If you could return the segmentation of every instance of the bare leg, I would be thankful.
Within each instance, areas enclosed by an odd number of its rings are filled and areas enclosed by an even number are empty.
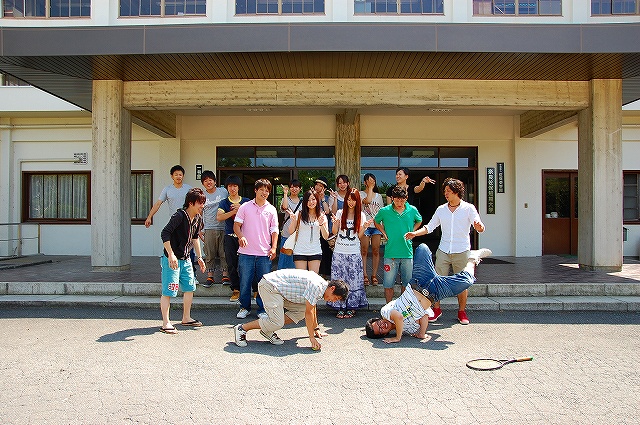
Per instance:
[[[384,288],[385,297],[386,303],[392,302],[391,301],[393,297],[394,291],[394,289],[393,288]]]
[[[371,237],[372,259],[372,277],[377,276],[377,272],[379,267],[380,257],[380,253],[381,235],[377,234]]]
[[[193,292],[185,292],[183,295],[183,312],[182,323],[186,323],[190,322],[194,320],[190,315],[192,302],[193,300]]]
[[[169,315],[170,301],[171,297],[167,296],[161,296],[160,304],[162,319],[162,327],[166,329],[174,328],[173,327],[169,320]]]

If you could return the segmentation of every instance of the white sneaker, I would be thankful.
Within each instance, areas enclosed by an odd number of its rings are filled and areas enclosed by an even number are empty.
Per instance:
[[[236,317],[239,319],[244,319],[248,316],[250,312],[246,309],[245,308],[241,308],[237,314]]]
[[[279,338],[275,332],[273,333],[269,336],[262,330],[260,330],[260,334],[268,340],[271,344],[276,345],[280,345],[284,344],[284,341]]]
[[[486,248],[482,248],[478,250],[472,250],[470,251],[469,260],[472,260],[477,266],[481,261],[481,259],[489,256],[492,255],[492,251],[490,249]]]
[[[267,319],[268,319],[268,316],[266,312],[262,312],[258,314],[258,318]]]
[[[243,329],[241,324],[239,324],[234,327],[234,330],[235,344],[240,347],[246,347],[247,345],[246,338],[246,334],[247,332]]]

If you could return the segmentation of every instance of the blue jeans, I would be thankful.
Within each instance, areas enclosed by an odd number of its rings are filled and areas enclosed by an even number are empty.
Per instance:
[[[413,258],[384,258],[384,264],[383,287],[386,288],[393,288],[399,270],[400,272],[402,285],[406,286],[412,278],[412,274]]]
[[[426,244],[420,244],[416,249],[414,256],[414,261],[412,278],[410,283],[417,286],[421,289],[426,289],[435,302],[445,298],[457,295],[470,287],[475,281],[475,277],[465,270],[457,274],[449,276],[441,276],[437,274],[433,261],[431,252]]]
[[[242,254],[238,254],[238,269],[240,281],[240,296],[239,300],[242,308],[251,311],[252,287],[262,279],[263,275],[271,272],[271,261],[268,256],[257,256]],[[256,300],[258,310],[258,314],[265,312],[261,298],[258,293]]]
[[[278,258],[278,263],[277,268],[278,270],[283,269],[295,269],[295,266],[292,255],[287,255],[279,251]],[[282,248],[283,245],[288,238],[282,236],[280,241],[279,248]]]

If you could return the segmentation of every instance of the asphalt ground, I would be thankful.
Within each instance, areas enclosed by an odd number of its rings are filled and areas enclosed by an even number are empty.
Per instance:
[[[193,315],[205,323],[204,328],[180,328],[178,335],[160,334],[160,311],[145,309],[3,307],[0,311],[0,423],[5,424],[431,424],[636,424],[640,411],[637,354],[640,350],[640,313],[591,312],[474,312],[472,325],[462,327],[449,316],[429,326],[430,341],[423,343],[409,336],[393,346],[364,337],[364,313],[351,320],[339,320],[328,312],[320,312],[320,324],[329,334],[318,353],[311,350],[304,326],[289,327],[277,332],[286,344],[273,347],[254,330],[248,334],[249,345],[243,349],[233,344],[232,325],[238,322],[232,310],[196,310]],[[534,361],[507,365],[498,371],[473,371],[464,366],[467,360],[480,357],[505,357],[534,356]],[[180,311],[172,310],[174,322],[179,321]]]

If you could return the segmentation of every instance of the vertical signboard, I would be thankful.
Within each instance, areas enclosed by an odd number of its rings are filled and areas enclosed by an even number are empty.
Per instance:
[[[505,178],[504,171],[504,164],[503,162],[499,162],[498,164],[497,162],[497,182],[496,186],[497,190],[497,193],[504,193],[505,191],[504,182]]]
[[[495,185],[496,183],[495,168],[491,167],[487,167],[487,214],[495,214]]]

